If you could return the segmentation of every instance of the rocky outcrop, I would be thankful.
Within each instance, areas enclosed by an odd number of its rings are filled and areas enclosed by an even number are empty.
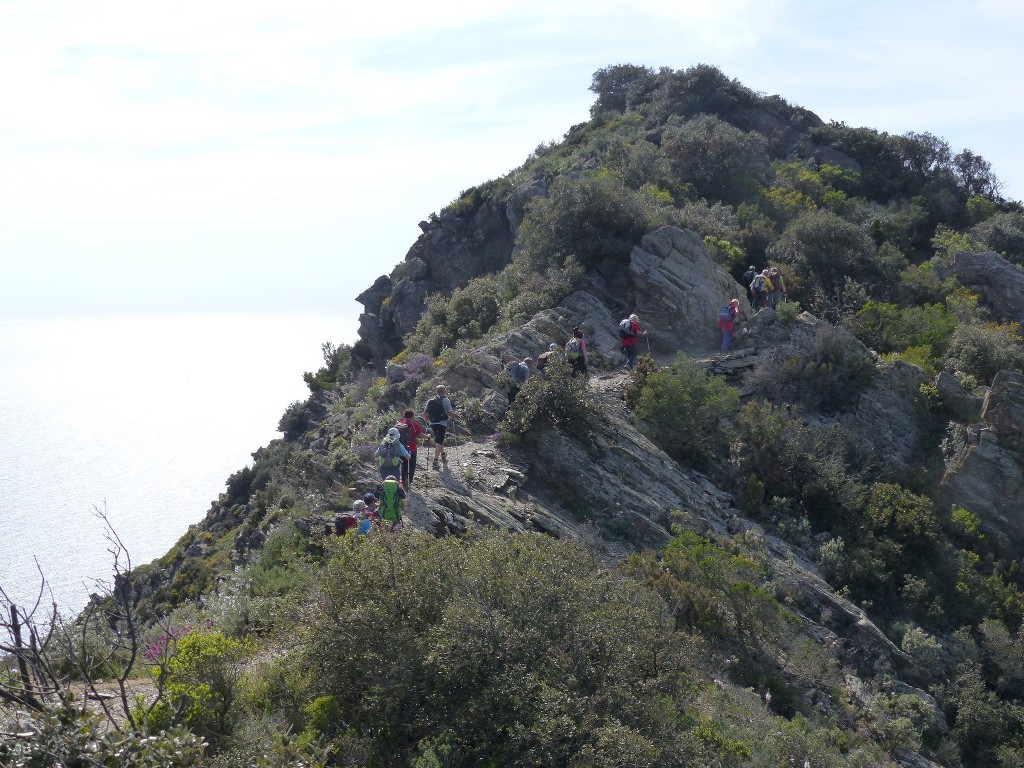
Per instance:
[[[371,287],[355,298],[366,310],[360,315],[359,339],[354,346],[355,358],[383,373],[386,362],[403,348],[403,338],[414,330],[425,309],[427,296],[438,294],[447,295],[476,276],[501,270],[511,259],[515,236],[527,201],[547,191],[543,186],[532,184],[514,192],[507,203],[483,202],[470,213],[458,214],[447,210],[431,222],[420,222],[422,233],[407,253],[405,260],[388,275],[379,277]]]
[[[995,536],[1019,558],[1024,552],[1024,375],[1018,372],[1002,371],[994,378],[992,388],[986,393],[980,423],[962,428],[967,445],[955,469],[948,471],[941,484],[944,498],[948,503],[965,507],[978,517],[988,533]]]
[[[965,252],[956,253],[953,264],[953,271],[960,283],[978,294],[982,305],[990,311],[994,319],[1003,322],[1024,322],[1024,272],[995,252],[988,251],[979,253]]]
[[[739,299],[743,316],[751,316],[751,310],[745,292],[734,279],[717,265],[708,253],[701,238],[694,232],[673,227],[664,227],[646,235],[630,254],[629,273],[637,295],[636,310],[644,327],[652,330],[649,340],[652,349],[663,352],[683,350],[693,353],[718,348],[721,337],[718,324],[718,310],[734,298]]]

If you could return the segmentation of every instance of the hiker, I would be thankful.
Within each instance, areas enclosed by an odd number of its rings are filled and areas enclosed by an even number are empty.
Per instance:
[[[352,512],[347,512],[337,515],[334,522],[336,535],[344,535],[350,531],[358,528],[359,524],[359,514],[366,509],[365,503],[361,501],[355,501]]]
[[[393,474],[385,478],[381,488],[378,512],[378,518],[383,522],[390,523],[390,530],[394,530],[401,525],[405,507],[406,494],[397,477]]]
[[[417,420],[413,409],[408,408],[403,411],[403,419],[395,424],[395,428],[399,431],[399,441],[409,452],[409,458],[403,458],[401,462],[401,481],[404,489],[408,491],[412,485],[415,472],[417,459],[418,437],[426,435],[427,431],[421,423]]]
[[[546,378],[546,370],[549,363],[558,360],[558,352],[559,346],[555,343],[551,343],[547,351],[540,354],[537,359],[536,368],[542,377]]]
[[[362,499],[366,506],[366,514],[372,519],[377,519],[377,497],[372,493],[365,493]]]
[[[565,358],[571,367],[571,376],[575,377],[579,373],[587,376],[588,366],[588,355],[586,342],[583,325],[579,324],[572,328],[572,336],[565,346]]]
[[[505,372],[510,382],[508,397],[509,404],[511,405],[519,391],[529,378],[531,372],[530,367],[533,362],[531,358],[525,358],[523,361],[509,360],[506,364]]]
[[[376,450],[374,455],[378,457],[379,471],[382,479],[396,472],[400,473],[400,466],[403,459],[408,459],[411,454],[400,442],[400,434],[397,428],[391,427],[381,444]]]
[[[777,307],[778,303],[783,302],[788,301],[788,295],[783,278],[777,267],[771,267],[769,271],[768,277],[772,285],[771,294],[771,305],[773,309]]]
[[[757,273],[756,267],[752,264],[743,275],[743,284],[746,288],[750,302],[753,306],[755,303],[755,296],[752,288],[750,287]]]
[[[753,304],[756,312],[765,307],[767,279],[767,269],[762,273],[756,273],[749,285],[749,289],[753,294]]]
[[[358,519],[358,531],[359,535],[367,535],[372,531],[376,518],[376,514],[371,512],[368,508],[364,508]]]
[[[338,535],[344,535],[359,528],[361,521],[366,517],[367,506],[365,502],[361,500],[356,500],[351,511],[340,514],[335,518],[335,533]]]
[[[634,369],[636,360],[636,346],[638,337],[646,337],[649,332],[645,330],[641,330],[638,316],[632,313],[630,316],[619,323],[619,333],[622,344],[622,351],[626,357],[626,366],[631,371]]]
[[[734,333],[734,322],[739,313],[739,303],[738,299],[733,299],[730,304],[722,309],[719,316],[719,327],[722,332],[721,351],[729,351]]]
[[[433,468],[438,469],[440,460],[447,463],[445,447],[445,441],[449,420],[454,418],[458,415],[446,394],[446,387],[442,385],[437,385],[434,396],[426,402],[423,416],[433,434],[435,447],[433,461]]]

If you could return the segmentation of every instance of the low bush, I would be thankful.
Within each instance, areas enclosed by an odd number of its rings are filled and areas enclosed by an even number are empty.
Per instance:
[[[563,364],[552,364],[546,368],[544,377],[533,376],[522,387],[498,427],[506,441],[514,441],[530,436],[535,437],[548,427],[586,437],[593,429],[599,416],[596,404],[588,392],[586,380],[583,376],[572,376],[570,366]]]
[[[642,374],[644,378],[637,395],[632,395],[634,415],[645,424],[655,442],[676,459],[706,466],[717,456],[726,456],[729,439],[727,420],[735,414],[739,404],[739,397],[736,391],[723,380],[700,368],[692,358],[680,353],[670,368]]]

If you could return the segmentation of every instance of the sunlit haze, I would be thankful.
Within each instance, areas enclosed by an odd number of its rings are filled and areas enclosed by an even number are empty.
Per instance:
[[[1024,154],[1018,138],[1024,123],[1016,79],[1024,69],[1024,6],[1009,2],[883,2],[833,3],[775,0],[589,2],[473,2],[354,4],[322,1],[151,4],[114,0],[86,3],[0,1],[0,261],[0,312],[7,315],[217,310],[355,312],[354,296],[401,260],[419,233],[417,223],[470,187],[519,167],[538,143],[559,139],[569,127],[588,118],[592,72],[618,62],[682,69],[703,61],[759,92],[776,93],[829,119],[896,133],[924,130],[945,138],[956,152],[967,147],[990,161],[1007,197],[1024,197]]]

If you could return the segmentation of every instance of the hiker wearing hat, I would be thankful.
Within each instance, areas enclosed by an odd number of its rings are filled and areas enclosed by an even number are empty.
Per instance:
[[[435,395],[426,402],[423,415],[434,436],[435,451],[433,461],[433,468],[438,469],[440,460],[447,463],[445,448],[445,441],[449,420],[454,418],[458,415],[446,394],[446,386],[438,385],[435,391]]]
[[[378,458],[380,476],[382,480],[391,475],[401,475],[401,460],[410,458],[410,452],[400,443],[400,434],[397,428],[393,427],[388,430],[387,435],[374,453]]]
[[[559,346],[555,343],[551,343],[549,346],[547,351],[540,354],[537,359],[536,368],[542,377],[542,378],[546,376],[546,368],[550,361],[557,360]]]
[[[622,343],[622,350],[626,357],[626,366],[631,371],[634,369],[636,360],[637,342],[637,337],[646,337],[649,331],[641,330],[638,314],[631,314],[626,321],[620,322],[620,336]]]
[[[366,515],[371,519],[376,519],[377,515],[377,497],[372,493],[365,493],[362,500],[366,506]]]
[[[721,351],[728,351],[731,345],[734,332],[734,323],[739,311],[739,303],[738,299],[733,299],[729,306],[728,318],[720,317],[719,322],[719,327],[722,332]]]

